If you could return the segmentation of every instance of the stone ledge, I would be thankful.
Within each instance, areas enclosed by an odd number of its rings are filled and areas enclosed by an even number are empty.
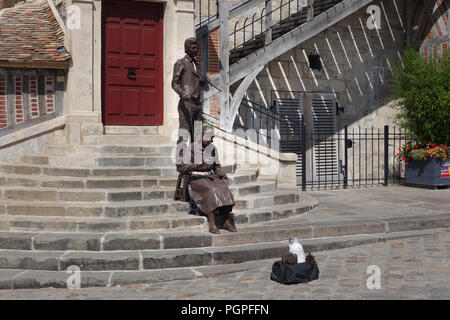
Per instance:
[[[66,122],[65,116],[60,116],[60,117],[46,121],[30,127],[22,129],[22,130],[15,132],[9,134],[0,138],[0,149],[10,146],[23,141],[43,134],[54,130],[62,128],[65,126]]]

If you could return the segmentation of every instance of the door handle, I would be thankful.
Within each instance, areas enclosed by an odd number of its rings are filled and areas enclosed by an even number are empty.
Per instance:
[[[130,80],[134,81],[135,79],[136,81],[136,70],[133,68],[128,68],[127,78]]]

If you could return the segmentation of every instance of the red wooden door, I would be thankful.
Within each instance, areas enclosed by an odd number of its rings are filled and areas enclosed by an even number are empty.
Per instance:
[[[163,4],[128,1],[107,0],[103,2],[103,117],[105,125],[163,125]]]

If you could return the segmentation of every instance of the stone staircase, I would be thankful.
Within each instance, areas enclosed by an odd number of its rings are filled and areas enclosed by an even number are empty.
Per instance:
[[[77,265],[83,273],[90,272],[111,284],[112,273],[135,271],[132,282],[146,282],[147,271],[170,272],[174,268],[195,267],[242,262],[279,256],[284,249],[263,246],[251,254],[244,254],[236,244],[257,246],[267,242],[284,241],[294,232],[245,231],[245,228],[263,224],[270,221],[279,221],[305,213],[317,206],[317,202],[302,195],[299,189],[280,189],[274,180],[260,179],[257,168],[232,164],[223,166],[230,179],[230,188],[235,196],[234,219],[240,235],[233,235],[224,230],[221,235],[213,235],[207,232],[207,218],[187,215],[188,203],[174,201],[173,196],[178,175],[171,157],[173,145],[151,145],[153,135],[130,135],[125,137],[107,133],[98,140],[98,144],[73,146],[61,144],[47,145],[45,155],[22,155],[17,163],[0,165],[0,288],[10,288],[13,281],[20,281],[13,288],[62,286],[62,274],[67,279],[67,267]],[[82,286],[96,285],[96,280],[90,280]]]

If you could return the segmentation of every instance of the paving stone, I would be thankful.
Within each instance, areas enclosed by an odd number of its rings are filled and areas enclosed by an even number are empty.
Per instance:
[[[156,229],[166,229],[171,227],[170,220],[168,219],[141,219],[137,220],[130,220],[129,223],[129,229],[132,230]]]
[[[107,195],[107,200],[114,202],[129,201],[138,200],[142,200],[142,192],[138,191],[135,191],[131,192],[108,192]]]
[[[60,230],[69,231],[78,231],[78,222],[72,221],[68,221],[56,220],[56,218],[53,220],[44,220],[46,221],[32,220],[31,218],[27,220],[21,219],[17,219],[9,221],[8,226],[9,230],[14,231],[38,231],[40,232],[44,230],[47,231],[62,231]]]
[[[24,272],[23,270],[0,270],[0,290],[7,290],[12,289],[12,279],[16,276]]]
[[[85,188],[84,182],[82,181],[43,181],[41,184],[42,187],[57,188],[74,188],[72,189],[81,188],[79,189]]]
[[[39,206],[33,203],[29,205],[6,205],[8,214],[11,215],[22,215],[43,216],[65,216],[66,210],[64,206]]]
[[[99,251],[101,246],[100,240],[104,234],[89,234],[77,233],[73,234],[65,233],[47,233],[34,238],[33,245],[36,250],[58,250],[62,251],[69,250],[80,250]]]
[[[84,232],[107,232],[118,231],[116,232],[127,230],[128,225],[127,221],[108,221],[107,219],[100,221],[82,221],[78,223],[77,224],[77,231]]]
[[[235,247],[225,247],[206,249],[211,252],[212,251],[214,264],[223,264],[240,263],[249,261],[254,260],[259,260],[278,257],[282,257],[288,253],[288,248],[286,245],[277,243],[272,244],[270,243],[263,244],[251,245],[246,245]]]
[[[0,232],[0,249],[4,249],[25,250],[31,250],[32,246],[32,240],[31,242],[32,237],[38,236],[38,233],[18,233]]]
[[[90,176],[91,172],[89,169],[70,169],[60,168],[51,167],[47,168],[43,168],[43,174],[53,176],[59,176],[78,177],[86,177]]]
[[[169,268],[192,267],[198,266],[211,265],[212,261],[212,254],[209,252],[202,249],[172,249],[174,250],[145,251],[141,251],[143,259],[143,263],[144,269],[156,269]]]
[[[139,270],[139,256],[137,252],[133,251],[107,252],[89,252],[85,251],[83,252],[69,252],[61,257],[61,270],[65,270],[72,265],[78,266],[83,271],[92,271],[115,270]]]
[[[38,271],[30,270],[14,279],[13,282],[14,289],[46,288],[52,287],[53,288],[68,289],[68,284],[73,285],[70,281],[71,273],[64,272]],[[106,287],[110,277],[110,272],[80,272],[80,284],[81,288],[88,287]]]
[[[122,233],[113,233],[111,234],[106,234],[103,240],[103,250],[107,251],[114,250],[137,250],[160,249],[161,247],[161,238],[159,234],[145,233],[134,233],[130,234]]]
[[[212,235],[208,233],[188,232],[178,232],[174,233],[161,233],[163,244],[163,249],[182,248],[207,247],[212,246]]]
[[[95,176],[118,177],[119,176],[160,176],[162,173],[161,169],[145,169],[123,168],[105,169],[100,168],[96,169],[92,169],[92,175]]]
[[[0,250],[0,269],[7,269],[40,270],[52,270],[57,271],[59,266],[59,258],[62,253],[60,252],[46,252],[44,251],[40,252],[30,251]]]
[[[86,182],[86,187],[90,189],[103,188],[103,189],[114,188],[139,188],[142,186],[142,182],[139,180],[89,180],[87,181]]]
[[[4,190],[3,197],[5,200],[9,200],[9,199],[13,200],[42,201],[55,201],[57,195],[56,191],[45,191],[31,190],[33,189],[27,190],[10,190],[6,189],[8,190]]]
[[[123,286],[131,284],[142,283],[146,283],[163,282],[170,281],[173,279],[182,280],[186,280],[195,279],[197,276],[193,271],[185,269],[181,269],[179,270],[163,270],[128,272],[114,272],[111,281],[111,286]]]
[[[161,204],[157,205],[158,204],[138,205],[127,205],[123,204],[122,206],[114,207],[111,206],[105,207],[105,215],[108,217],[112,217],[117,218],[131,216],[129,217],[136,216],[148,216],[155,215],[168,212],[169,210],[169,205],[165,204]]]
[[[103,192],[71,192],[60,191],[59,193],[58,191],[58,200],[69,201],[74,201],[91,202],[104,201],[105,199],[105,193]]]

